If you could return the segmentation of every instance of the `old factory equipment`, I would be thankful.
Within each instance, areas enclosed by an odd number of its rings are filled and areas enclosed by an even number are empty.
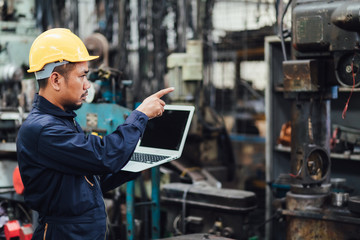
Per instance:
[[[1,186],[0,201],[2,235],[7,239],[17,238],[29,239],[38,222],[38,216],[25,205],[22,196],[23,190],[17,167],[15,142],[18,130],[31,109],[34,95],[37,91],[37,85],[33,75],[27,74],[29,49],[37,35],[48,28],[65,27],[80,35],[89,51],[94,55],[100,55],[99,59],[90,63],[88,78],[91,83],[88,97],[82,107],[77,112],[77,120],[86,133],[102,136],[111,133],[147,95],[167,85],[174,86],[177,90],[165,99],[168,103],[194,105],[197,109],[187,141],[186,151],[180,159],[164,166],[145,171],[138,180],[129,182],[123,187],[104,194],[109,216],[109,239],[155,239],[185,235],[201,233],[201,237],[216,237],[220,239],[245,239],[255,234],[248,218],[257,207],[256,193],[240,189],[223,187],[221,181],[234,179],[235,162],[230,139],[222,118],[208,102],[209,95],[203,81],[210,82],[209,77],[204,72],[211,72],[212,61],[203,57],[211,55],[212,50],[206,43],[210,37],[208,32],[212,27],[208,18],[215,1],[195,2],[191,4],[180,1],[142,1],[140,5],[134,5],[134,1],[100,1],[88,0],[84,2],[74,1],[0,1],[1,16],[0,59],[0,138],[0,156]],[[175,13],[172,25],[176,30],[177,37],[171,40],[176,47],[170,50],[166,38],[165,19]],[[194,34],[192,39],[188,39],[184,31],[190,31]],[[136,18],[137,25],[129,21]],[[89,19],[96,19],[94,26]],[[192,12],[193,16],[187,15],[187,10]],[[221,180],[214,176],[220,176]]]
[[[354,163],[346,163],[346,157],[333,151],[335,145],[339,145],[337,129],[333,124],[349,126],[357,128],[351,111],[357,111],[352,103],[358,101],[351,97],[359,83],[359,30],[360,25],[359,18],[360,5],[358,1],[318,1],[296,0],[288,3],[287,7],[291,10],[291,41],[286,41],[286,32],[281,28],[281,42],[275,42],[268,38],[268,59],[271,69],[269,87],[268,109],[275,112],[270,113],[268,117],[268,124],[277,125],[278,135],[280,131],[280,125],[290,121],[291,141],[281,141],[269,138],[269,163],[274,172],[270,173],[276,179],[272,185],[277,198],[286,197],[283,205],[275,204],[279,214],[284,218],[286,227],[286,236],[275,232],[276,230],[268,228],[269,234],[277,239],[356,239],[359,235],[358,197],[348,196],[357,192],[358,187],[350,193],[351,188],[345,188],[344,174],[349,180],[354,181],[352,171],[343,172],[345,165],[352,169]],[[284,109],[276,110],[276,105],[280,99],[286,100],[286,117],[276,117],[275,114],[285,114]],[[290,160],[286,164],[288,171],[280,165],[284,157]],[[276,56],[284,58],[282,63],[275,60]],[[287,186],[289,191],[285,194],[280,192]],[[281,48],[282,56],[275,50]],[[283,153],[290,150],[290,156]],[[350,131],[348,136],[357,132]],[[347,131],[343,128],[342,135]],[[282,73],[276,72],[282,69]],[[279,80],[280,75],[284,78]],[[279,159],[274,158],[281,155]]]

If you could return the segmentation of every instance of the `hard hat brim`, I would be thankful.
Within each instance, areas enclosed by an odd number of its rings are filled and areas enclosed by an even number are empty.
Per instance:
[[[78,60],[80,59],[76,60],[72,59],[73,60],[67,59],[63,59],[64,61],[73,62],[73,63],[78,62],[85,62],[93,60],[99,58],[99,56],[89,56],[85,58]],[[40,71],[44,68],[45,65],[41,66],[40,68],[40,66],[36,68],[34,67],[27,70],[28,74],[29,73]]]

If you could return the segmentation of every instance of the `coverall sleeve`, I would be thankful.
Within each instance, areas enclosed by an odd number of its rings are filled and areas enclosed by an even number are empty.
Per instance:
[[[146,126],[148,118],[145,114],[135,110],[131,114],[126,120],[124,124],[120,125],[114,132],[102,138],[92,135],[87,136],[83,133],[79,133],[65,124],[60,124],[56,122],[44,126],[40,135],[38,145],[38,154],[46,155],[40,158],[48,160],[38,163],[44,166],[67,174],[84,175],[89,174],[96,175],[100,175],[119,172],[123,166],[127,163],[134,150],[139,139],[142,135]]]

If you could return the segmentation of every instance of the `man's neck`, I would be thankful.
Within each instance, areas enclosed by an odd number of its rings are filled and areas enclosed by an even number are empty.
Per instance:
[[[38,94],[46,99],[54,105],[58,107],[64,111],[65,111],[64,107],[60,104],[54,96],[54,94],[50,93],[51,92],[44,90],[46,89],[40,89]]]

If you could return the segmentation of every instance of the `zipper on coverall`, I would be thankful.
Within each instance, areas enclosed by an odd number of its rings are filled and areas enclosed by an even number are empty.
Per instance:
[[[106,240],[106,238],[108,231],[108,218],[107,213],[105,208],[106,218],[106,230],[104,240]],[[84,176],[85,180],[92,186],[90,187],[94,187],[94,184],[89,180],[88,179],[86,176]],[[95,181],[99,188],[99,190],[100,188],[101,190],[100,185],[97,179],[96,180],[97,176],[94,176],[94,181]],[[77,132],[79,132],[77,128],[77,124],[76,123],[75,118],[73,118],[73,122]],[[106,208],[105,202],[102,195],[101,194],[102,201],[103,199],[104,207]],[[45,238],[43,239],[45,240]]]
[[[44,231],[43,240],[47,239],[46,238],[47,230],[48,226],[48,222],[47,224],[46,222]]]
[[[106,209],[105,209],[106,219],[106,230],[104,240],[106,240],[106,237],[108,233],[108,216],[106,210]],[[94,183],[92,183],[85,175],[84,177],[85,179],[91,187],[94,187]],[[100,190],[100,185],[97,179],[97,176],[93,176],[95,183],[99,188]],[[104,200],[102,196],[101,197],[103,201],[104,205],[105,208],[106,208],[106,205]]]

